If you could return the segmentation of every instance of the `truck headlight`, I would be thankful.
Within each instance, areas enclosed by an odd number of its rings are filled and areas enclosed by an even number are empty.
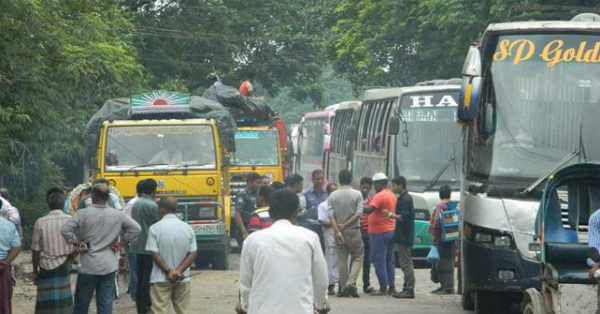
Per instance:
[[[500,247],[510,247],[511,245],[511,238],[508,236],[498,236],[494,237],[494,245]]]
[[[476,234],[475,232],[475,237],[474,237],[476,242],[480,242],[489,243],[492,241],[492,237],[491,234],[477,232]]]

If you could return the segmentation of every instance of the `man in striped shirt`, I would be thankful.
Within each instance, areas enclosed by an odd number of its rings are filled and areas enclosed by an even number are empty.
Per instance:
[[[33,252],[32,257],[34,282],[37,286],[37,297],[35,313],[58,313],[70,314],[73,310],[73,302],[70,277],[71,265],[71,260],[73,248],[60,233],[62,226],[72,218],[62,211],[65,199],[63,193],[53,193],[47,197],[47,205],[51,211],[48,215],[37,220],[34,227],[34,233],[31,247]]]

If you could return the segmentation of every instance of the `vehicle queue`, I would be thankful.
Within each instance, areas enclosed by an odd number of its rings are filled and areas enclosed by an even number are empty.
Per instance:
[[[348,178],[370,177],[378,184],[391,181],[407,190],[414,203],[414,258],[436,260],[430,222],[445,218],[437,208],[440,190],[451,188],[447,200],[460,201],[455,217],[460,217],[460,236],[452,240],[458,243],[458,289],[464,309],[482,313],[490,313],[517,305],[528,314],[555,313],[589,313],[599,302],[592,293],[597,283],[599,224],[594,216],[600,205],[600,146],[595,140],[597,114],[600,110],[597,66],[600,61],[600,16],[583,14],[570,21],[500,23],[490,25],[467,55],[461,79],[437,80],[396,88],[368,89],[361,94],[360,100],[336,104],[321,112],[308,113],[291,133],[295,172],[313,180],[313,187],[301,194],[315,196],[314,203],[318,206],[328,181],[335,184],[344,172],[344,185],[350,185]],[[116,121],[106,115],[90,125],[96,128],[90,155],[90,172],[120,189],[124,197],[133,199],[135,182],[156,176],[158,194],[178,196],[179,215],[193,227],[199,250],[215,251],[212,267],[226,269],[229,243],[226,239],[232,216],[229,167],[232,161],[253,168],[252,160],[265,159],[264,166],[283,166],[285,159],[249,155],[244,162],[242,152],[235,155],[235,143],[246,141],[262,141],[262,131],[270,131],[271,151],[279,154],[287,146],[276,128],[241,129],[235,136],[212,116],[193,116],[193,106],[213,106],[199,97],[159,91],[106,102],[111,114],[126,106],[145,115],[150,107],[168,109],[170,114],[188,114],[184,120],[135,118]],[[201,144],[203,151],[186,150],[189,141]],[[102,186],[96,193],[108,200],[110,188]],[[388,211],[384,213],[389,218],[399,214]],[[293,189],[292,175],[286,185]],[[403,292],[387,291],[401,297]],[[351,289],[346,293],[353,296],[356,291]],[[136,145],[153,141],[154,145]],[[308,225],[315,223],[305,216]],[[270,182],[275,178],[264,175]]]

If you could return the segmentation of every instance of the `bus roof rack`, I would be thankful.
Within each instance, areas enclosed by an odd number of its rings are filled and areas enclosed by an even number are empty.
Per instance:
[[[417,83],[415,86],[429,86],[450,85],[460,85],[463,81],[459,78],[453,78],[449,79],[440,79],[425,81]]]

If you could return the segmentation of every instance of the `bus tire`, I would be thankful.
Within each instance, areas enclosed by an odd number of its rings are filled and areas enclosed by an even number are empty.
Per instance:
[[[535,314],[533,305],[531,302],[527,304],[526,305],[523,311],[523,314]]]
[[[496,304],[494,296],[488,291],[477,290],[477,291],[473,293],[474,309],[475,314],[487,314],[496,313],[497,309],[493,304]]]
[[[473,311],[475,307],[475,306],[473,298],[473,293],[466,291],[464,291],[461,296],[461,303],[463,310],[469,311]]]

